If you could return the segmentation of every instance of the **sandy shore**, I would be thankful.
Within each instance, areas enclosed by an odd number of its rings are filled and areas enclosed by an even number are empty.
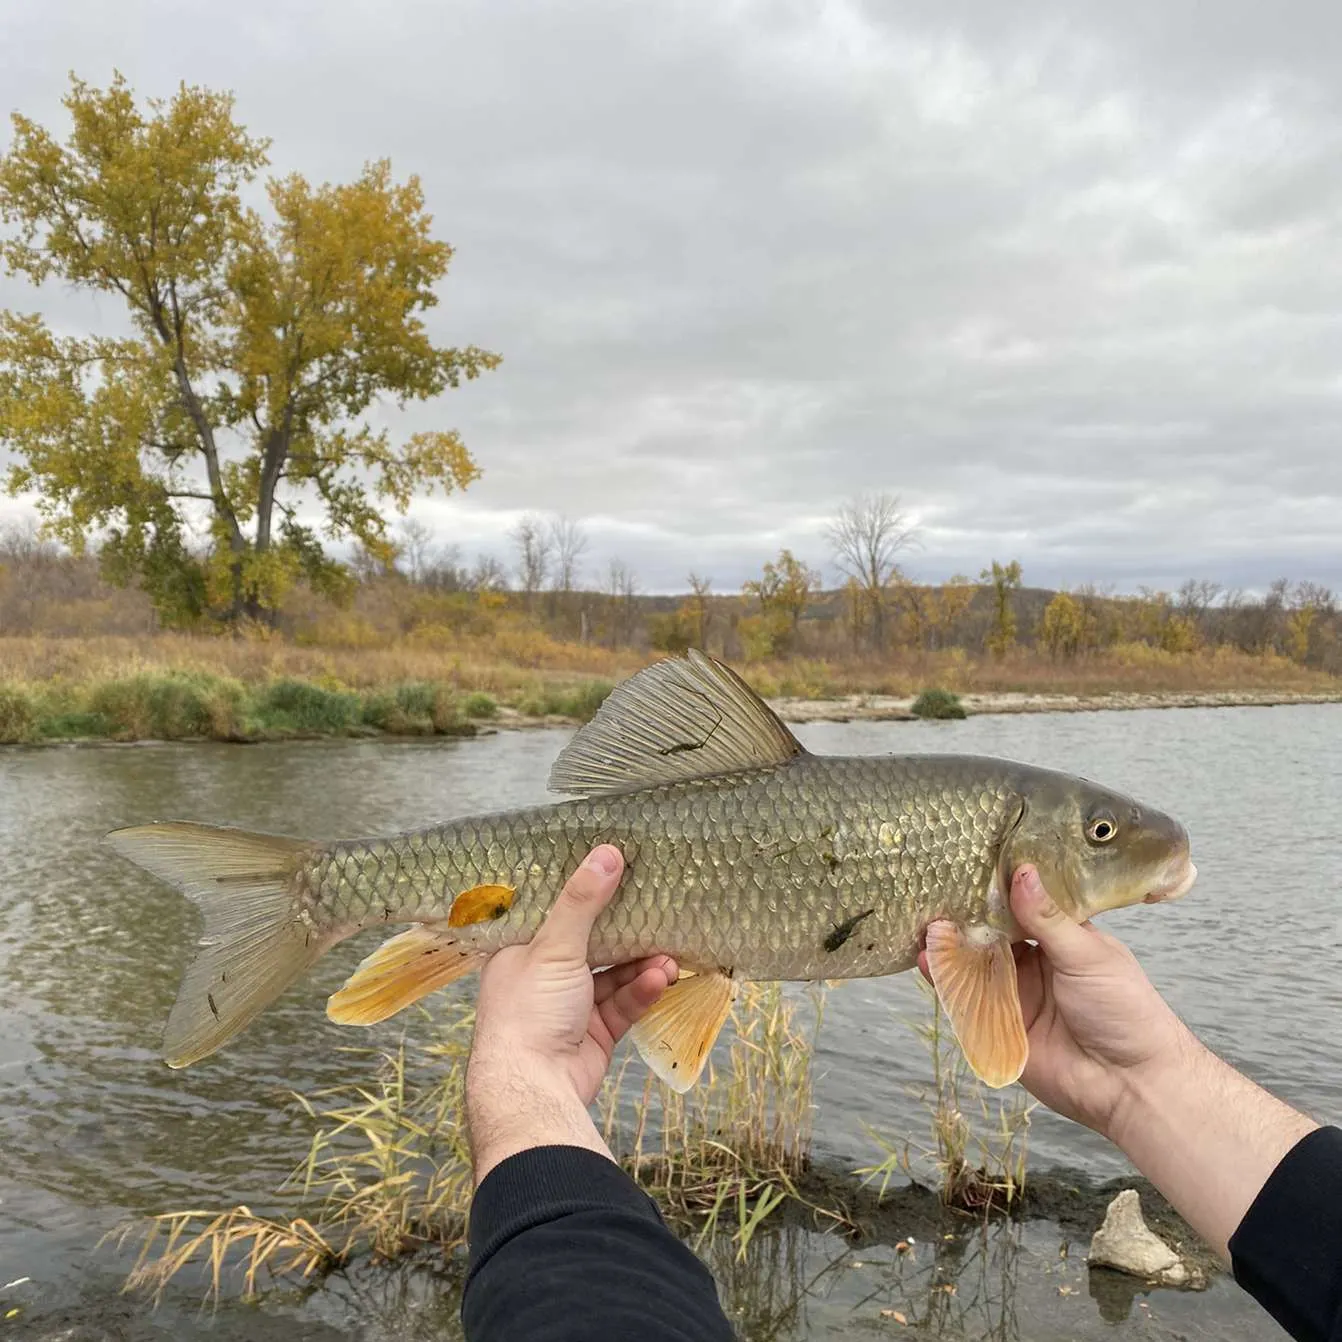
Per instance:
[[[969,715],[1059,712],[1112,711],[1198,707],[1273,706],[1342,702],[1342,691],[1329,694],[1305,694],[1275,691],[1229,691],[1221,692],[1115,693],[1079,696],[1012,693],[964,694],[960,700]],[[770,703],[786,722],[878,720],[912,720],[912,698],[862,695],[831,699],[777,699]]]
[[[1251,706],[1263,707],[1342,702],[1342,689],[1334,693],[1301,693],[1247,690],[1215,692],[1112,693],[1085,695],[1051,695],[1002,692],[963,695],[960,700],[968,715],[1108,711]],[[779,698],[767,701],[786,722],[913,721],[913,698],[873,695],[856,695],[822,699]],[[554,715],[543,717],[529,716],[502,705],[494,722],[476,727],[476,734],[485,735],[501,730],[577,725],[575,719]]]

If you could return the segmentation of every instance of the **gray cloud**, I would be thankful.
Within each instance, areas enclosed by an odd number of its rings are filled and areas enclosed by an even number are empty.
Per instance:
[[[824,562],[823,521],[846,495],[874,488],[900,491],[925,528],[910,569],[929,578],[976,571],[992,557],[1021,557],[1028,581],[1171,585],[1192,574],[1258,587],[1282,572],[1342,585],[1342,250],[1337,245],[1342,213],[1342,11],[1328,4],[1052,3],[754,3],[639,6],[612,3],[288,4],[241,0],[229,7],[63,0],[19,13],[0,59],[0,85],[12,106],[53,121],[67,68],[100,82],[118,65],[141,91],[167,94],[179,79],[236,89],[241,119],[274,139],[275,168],[340,179],[378,155],[422,176],[441,231],[459,250],[434,323],[443,340],[480,342],[505,353],[502,370],[395,424],[459,426],[487,472],[463,499],[421,501],[415,511],[467,547],[506,551],[505,531],[522,511],[546,508],[589,519],[595,563],[620,554],[652,589],[679,585],[691,566],[733,586],[781,544]],[[73,322],[89,309],[55,291],[40,301]],[[34,306],[14,281],[0,281],[0,304]]]

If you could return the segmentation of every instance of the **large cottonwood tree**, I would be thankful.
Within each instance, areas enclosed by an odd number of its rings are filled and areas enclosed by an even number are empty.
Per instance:
[[[324,552],[322,540],[352,539],[372,553],[391,552],[383,508],[403,510],[419,488],[465,488],[480,472],[456,432],[443,427],[398,441],[367,418],[383,402],[427,401],[500,362],[487,350],[436,347],[423,322],[453,251],[434,237],[419,181],[395,182],[387,161],[372,163],[352,183],[314,186],[298,174],[278,178],[249,190],[266,167],[268,145],[236,123],[231,95],[183,85],[170,100],[138,102],[120,76],[105,90],[74,80],[64,103],[74,125],[64,143],[25,116],[14,115],[11,146],[0,162],[0,215],[9,226],[0,253],[12,274],[117,296],[130,318],[125,334],[59,334],[41,315],[0,311],[0,442],[13,453],[9,489],[36,492],[51,531],[78,550],[96,532],[110,577],[143,585],[168,619],[266,617],[300,576],[328,592],[340,589],[345,571]],[[209,520],[209,545],[192,547],[187,522],[192,510]]]

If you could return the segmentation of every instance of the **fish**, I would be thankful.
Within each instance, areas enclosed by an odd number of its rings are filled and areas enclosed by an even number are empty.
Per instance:
[[[164,1032],[164,1059],[174,1069],[205,1059],[243,1029],[335,945],[365,930],[409,923],[369,954],[327,1004],[328,1017],[346,1025],[372,1025],[480,968],[492,953],[533,937],[561,886],[596,844],[616,843],[626,859],[621,886],[594,924],[588,955],[594,969],[663,953],[676,959],[682,974],[631,1032],[653,1074],[683,1093],[697,1081],[743,981],[839,980],[895,974],[912,968],[925,948],[929,975],[969,1066],[990,1087],[1017,1080],[1029,1056],[1011,945],[1024,937],[1007,899],[1014,870],[1031,862],[1062,911],[1079,922],[1110,909],[1179,898],[1196,880],[1186,827],[1160,811],[1083,778],[1010,760],[955,754],[831,756],[812,753],[728,665],[693,649],[653,664],[621,683],[557,756],[548,788],[569,798],[552,804],[473,816],[389,837],[322,843],[174,820],[123,828],[106,836],[115,850],[181,890],[204,915],[198,955],[186,970]]]

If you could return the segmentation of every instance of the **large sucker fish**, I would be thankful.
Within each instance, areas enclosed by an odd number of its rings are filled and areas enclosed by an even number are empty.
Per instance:
[[[327,1004],[332,1020],[371,1025],[480,966],[492,952],[532,938],[560,887],[596,843],[616,843],[627,863],[620,890],[596,922],[589,948],[594,968],[664,952],[686,971],[633,1032],[641,1054],[657,1075],[682,1092],[697,1080],[742,980],[826,980],[894,974],[911,968],[925,945],[933,982],[971,1067],[988,1085],[1002,1086],[1018,1078],[1028,1056],[1010,944],[1022,938],[1006,897],[1015,868],[1033,862],[1060,908],[1079,921],[1111,908],[1178,897],[1195,881],[1187,832],[1169,816],[1083,779],[1007,760],[957,755],[821,756],[806,751],[774,713],[728,666],[695,651],[654,664],[618,686],[560,754],[548,780],[552,790],[578,797],[551,805],[470,817],[393,837],[323,844],[175,821],[115,830],[108,839],[120,852],[184,891],[204,914],[204,932],[167,1023],[163,1048],[169,1066],[183,1067],[213,1053],[261,1012],[333,945],[368,928],[411,923],[372,953]]]

